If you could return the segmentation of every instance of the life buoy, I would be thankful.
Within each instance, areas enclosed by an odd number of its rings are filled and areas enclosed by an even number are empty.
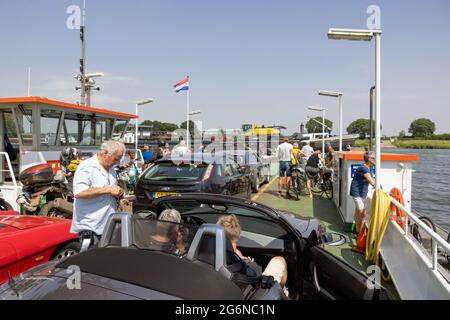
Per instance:
[[[391,203],[391,209],[390,207],[391,215],[392,219],[403,229],[405,228],[405,216],[406,216],[405,212],[396,206],[395,204]],[[395,188],[392,188],[390,192],[390,196],[397,201],[403,206],[405,206],[405,204],[403,196],[400,190],[399,189],[394,187]]]

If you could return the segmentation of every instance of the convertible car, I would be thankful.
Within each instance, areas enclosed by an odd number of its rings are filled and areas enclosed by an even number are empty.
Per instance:
[[[53,259],[60,259],[66,256],[74,254],[79,251],[78,235],[69,233],[71,220],[56,218],[36,216],[24,216],[12,211],[4,211],[0,213],[0,284],[1,284],[16,276],[22,272]]]
[[[136,212],[132,215],[119,213],[110,217],[98,246],[58,262],[50,262],[25,272],[0,288],[0,299],[221,299],[270,300],[291,299],[295,300],[312,299],[389,299],[383,286],[367,286],[367,277],[326,251],[324,245],[339,245],[346,241],[344,236],[328,233],[318,219],[303,218],[293,214],[282,212],[252,201],[223,195],[195,193],[186,193],[162,197],[155,200],[149,210]],[[289,297],[285,294],[280,285],[270,277],[249,277],[242,261],[233,251],[222,227],[216,224],[219,216],[233,214],[239,218],[243,230],[237,246],[244,256],[251,256],[261,266],[266,266],[271,257],[283,255],[288,265],[288,281]],[[181,213],[182,221],[178,224],[158,220],[159,213],[168,208],[176,209]]]

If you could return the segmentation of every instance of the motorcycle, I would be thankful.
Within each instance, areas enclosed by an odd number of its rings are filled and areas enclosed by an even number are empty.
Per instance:
[[[21,214],[30,215],[40,215],[72,219],[73,209],[73,192],[66,178],[62,175],[55,176],[51,165],[47,164],[39,164],[24,170],[18,177],[23,186],[23,192],[18,196],[17,201],[21,209]]]

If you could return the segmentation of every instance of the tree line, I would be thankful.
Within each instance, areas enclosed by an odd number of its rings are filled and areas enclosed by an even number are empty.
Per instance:
[[[399,138],[424,138],[436,140],[450,140],[450,134],[445,134],[435,135],[436,127],[435,123],[429,119],[425,118],[420,118],[411,122],[411,123],[408,129],[409,137],[403,129],[399,133]],[[361,118],[355,120],[349,124],[346,130],[348,134],[358,134],[360,139],[364,139],[370,135],[370,119]],[[306,124],[306,128],[309,133],[317,133],[322,132],[322,117],[311,118]],[[325,132],[331,133],[333,122],[330,120],[325,118]],[[372,128],[375,128],[375,121],[373,120]]]

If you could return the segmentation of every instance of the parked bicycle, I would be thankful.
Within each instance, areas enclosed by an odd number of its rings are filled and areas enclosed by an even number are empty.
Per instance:
[[[329,200],[333,199],[333,187],[332,174],[333,174],[332,170],[322,167],[318,172],[313,174],[306,169],[306,173],[311,182],[311,191],[314,195],[318,195],[321,200],[324,197]]]
[[[306,186],[307,180],[307,176],[305,171],[302,167],[298,166],[296,166],[292,168],[291,182],[291,188],[290,188],[293,192],[296,200],[300,199],[299,198],[303,193]]]

